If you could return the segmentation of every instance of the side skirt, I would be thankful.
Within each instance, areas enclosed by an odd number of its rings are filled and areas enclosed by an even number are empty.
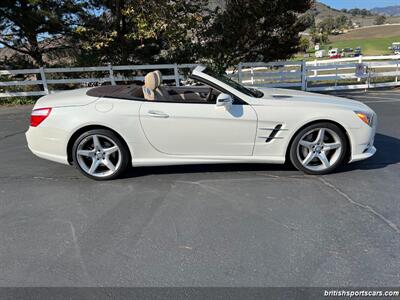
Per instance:
[[[199,164],[219,164],[228,163],[226,164],[235,163],[254,163],[277,164],[285,164],[285,156],[259,156],[255,157],[243,156],[224,156],[222,157],[178,157],[162,158],[158,158],[132,159],[132,166],[155,166],[176,165]]]

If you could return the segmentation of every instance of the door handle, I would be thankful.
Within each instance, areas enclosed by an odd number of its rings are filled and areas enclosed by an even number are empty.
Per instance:
[[[169,115],[161,111],[149,110],[148,112],[149,116],[153,117],[162,118],[168,118],[169,116]]]

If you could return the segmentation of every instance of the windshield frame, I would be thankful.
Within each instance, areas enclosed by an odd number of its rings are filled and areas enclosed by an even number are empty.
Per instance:
[[[201,72],[216,79],[236,90],[248,96],[256,98],[260,98],[264,95],[261,91],[254,89],[252,89],[248,88],[241,84],[233,80],[226,75],[215,72],[208,68],[206,68]]]

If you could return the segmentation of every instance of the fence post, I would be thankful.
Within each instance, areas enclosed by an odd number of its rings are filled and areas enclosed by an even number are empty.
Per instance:
[[[395,81],[397,84],[398,80],[399,66],[399,61],[397,61],[396,68],[396,74]]]
[[[240,62],[238,66],[238,82],[241,84],[243,80],[242,75],[243,75],[242,72],[242,62]]]
[[[112,66],[111,64],[108,64],[109,74],[110,79],[111,83],[111,85],[116,85],[116,83],[113,71]]]
[[[361,54],[358,58],[358,63],[361,64],[363,60],[363,58]],[[359,83],[361,81],[361,77],[360,76],[357,80]]]
[[[176,86],[180,86],[180,84],[179,80],[180,82],[178,67],[176,63],[174,65],[174,70],[175,82]]]
[[[301,89],[304,91],[308,90],[307,89],[307,72],[306,63],[303,59],[302,61],[301,68]]]
[[[44,69],[43,67],[40,67],[40,72],[42,84],[45,94],[49,94],[49,92],[46,78],[45,74]]]
[[[314,69],[314,77],[317,77],[318,76],[318,72],[317,69]],[[315,68],[317,65],[317,59],[315,59],[314,64]]]
[[[339,68],[336,64],[335,77],[335,89],[337,87],[338,81],[338,68]]]

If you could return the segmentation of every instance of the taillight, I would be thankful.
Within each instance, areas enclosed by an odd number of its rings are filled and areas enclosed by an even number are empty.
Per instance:
[[[31,114],[30,121],[30,126],[35,127],[36,127],[40,124],[49,116],[52,109],[53,108],[41,108],[39,109],[34,109]]]

